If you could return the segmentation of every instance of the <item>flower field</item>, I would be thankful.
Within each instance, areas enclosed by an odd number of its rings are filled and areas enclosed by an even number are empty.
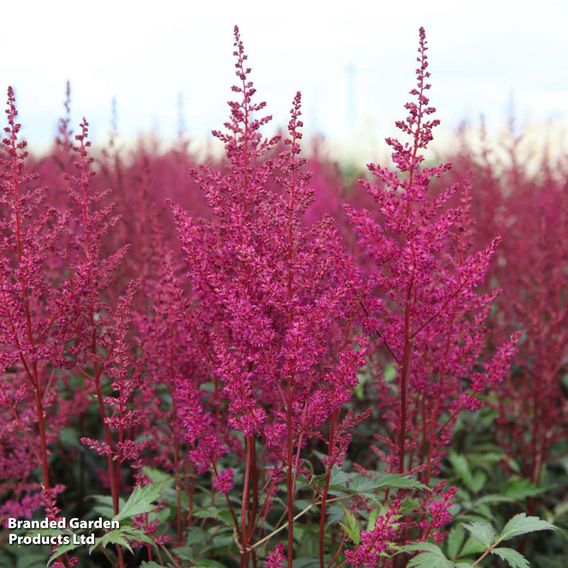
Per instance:
[[[254,85],[247,53],[237,27],[234,31],[234,82],[225,125],[211,133],[225,153],[200,156],[184,138],[168,148],[151,138],[125,148],[112,136],[106,145],[90,145],[88,120],[73,125],[69,85],[54,145],[44,154],[29,153],[21,134],[15,90],[8,88],[0,168],[0,567],[75,567],[407,568],[525,567],[566,568],[568,559],[568,156],[545,151],[535,169],[526,167],[515,129],[498,149],[484,137],[475,145],[463,134],[441,158],[429,149],[439,123],[430,99],[429,45],[423,27],[419,32],[416,70],[408,69],[409,95],[396,126],[400,136],[386,139],[392,158],[384,163],[358,164],[354,175],[303,136],[302,97],[299,91],[290,102],[290,115],[272,118]],[[286,125],[278,135],[269,136],[271,122]]]

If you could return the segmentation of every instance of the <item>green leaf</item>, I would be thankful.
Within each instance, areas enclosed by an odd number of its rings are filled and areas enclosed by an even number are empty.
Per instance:
[[[221,509],[219,513],[219,518],[225,525],[233,527],[233,518],[229,510],[227,509]]]
[[[343,508],[338,505],[333,505],[327,509],[328,523],[332,525],[335,525],[342,521],[344,517],[344,512]]]
[[[112,530],[104,534],[103,536],[96,539],[94,544],[89,547],[89,555],[98,547],[106,548],[107,544],[113,544],[123,546],[129,550],[132,554],[132,549],[128,541],[136,541],[150,544],[153,542],[146,535],[144,531],[130,526],[123,526],[118,529]]]
[[[94,506],[94,510],[101,516],[108,519],[112,519],[114,516],[114,511],[113,506],[112,497],[107,495],[95,495],[92,497],[99,505]],[[119,498],[119,510],[122,510],[124,508],[125,502],[123,498]]]
[[[370,531],[374,529],[377,519],[379,515],[379,508],[376,508],[372,510],[371,511],[368,518],[367,527],[366,531]]]
[[[492,494],[488,494],[476,500],[475,503],[476,505],[489,504],[497,503],[512,502],[516,499],[502,495]]]
[[[143,467],[142,472],[153,482],[172,481],[173,483],[174,479],[173,476],[169,474],[153,468],[147,467]]]
[[[448,458],[453,469],[461,480],[466,486],[468,489],[473,490],[474,479],[472,474],[467,460],[465,456],[458,454],[454,452],[450,452]]]
[[[508,563],[511,568],[530,568],[530,564],[525,557],[514,549],[501,547],[493,549],[492,554],[496,555],[500,558]]]
[[[340,468],[334,464],[330,478],[330,485],[339,486],[344,486],[349,479],[348,475]]]
[[[163,568],[163,566],[153,561],[143,561],[140,566],[140,568]]]
[[[456,526],[451,529],[449,534],[447,543],[448,549],[448,556],[451,558],[457,558],[464,542],[465,538],[465,533],[464,529],[460,526]]]
[[[548,487],[538,487],[526,479],[518,478],[512,480],[508,486],[503,492],[503,495],[517,501],[522,500],[528,497],[540,495],[548,490]]]
[[[57,547],[56,551],[51,555],[46,566],[50,566],[55,560],[68,552],[77,548],[81,545],[79,543],[71,543],[63,545]]]
[[[224,564],[221,564],[221,563],[214,560],[207,559],[203,559],[203,560],[196,561],[195,566],[195,568],[226,568]]]
[[[489,547],[494,541],[496,536],[495,531],[492,526],[488,523],[482,522],[475,522],[473,523],[465,524],[464,526],[470,533],[473,539],[484,546]]]
[[[408,568],[453,568],[454,564],[450,561],[443,557],[437,556],[431,553],[420,553],[420,554],[411,559],[408,564],[407,563]]]
[[[194,557],[194,549],[190,546],[185,546],[179,547],[173,549],[172,551],[179,560],[186,561],[192,561]],[[190,535],[193,530],[193,527],[191,532],[190,530]]]
[[[429,548],[431,551],[421,553],[411,559],[407,565],[408,568],[454,568],[454,563],[447,559],[440,548],[430,543],[415,543],[421,545],[430,545]],[[419,550],[423,550],[425,548],[418,548]],[[404,547],[406,550],[408,547]]]
[[[232,533],[227,534],[223,534],[215,536],[212,540],[212,546],[217,549],[233,545],[234,543],[234,538]]]
[[[191,529],[188,533],[186,541],[186,544],[189,545],[202,544],[208,540],[208,535],[206,531],[199,527],[191,527]]]
[[[154,502],[159,498],[161,493],[168,483],[167,481],[153,483],[143,486],[136,486],[134,490],[118,514],[113,518],[118,521],[137,516],[142,514],[151,512],[155,507]]]
[[[417,542],[402,547],[400,552],[411,552],[422,551],[421,553],[410,559],[407,568],[453,568],[454,564],[446,558],[442,550],[438,546],[428,542]]]
[[[211,506],[205,508],[194,511],[193,516],[200,518],[208,519],[209,518],[218,519],[220,510],[216,506]]]
[[[108,544],[113,544],[122,546],[128,549],[132,554],[132,549],[130,545],[124,536],[123,532],[119,529],[108,532],[100,538],[97,538],[94,544],[90,546],[89,551],[89,555],[99,546],[105,549]]]
[[[357,520],[353,514],[349,510],[344,510],[345,523],[340,523],[340,525],[352,541],[354,544],[358,545],[360,542],[360,529]]]
[[[444,557],[442,550],[436,545],[432,543],[428,542],[415,542],[401,547],[400,552],[410,552],[423,551],[438,555]]]
[[[487,476],[481,471],[479,471],[474,474],[470,488],[474,493],[478,493],[483,487],[487,480]]]
[[[375,491],[379,489],[427,489],[427,486],[410,477],[398,474],[384,474],[384,475],[368,477],[361,475],[354,476],[349,487],[350,490],[356,493],[366,493]]]
[[[535,516],[529,516],[527,517],[525,513],[520,513],[509,520],[501,532],[500,536],[500,540],[508,540],[517,536],[538,531],[547,530],[553,530],[557,529],[554,525]]]
[[[466,558],[469,556],[478,554],[483,553],[487,548],[474,539],[475,538],[469,537],[462,549],[460,553],[460,558]]]

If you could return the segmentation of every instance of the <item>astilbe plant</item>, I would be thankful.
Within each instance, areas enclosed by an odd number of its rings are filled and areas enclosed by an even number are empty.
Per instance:
[[[122,476],[122,465],[129,462],[139,468],[141,445],[133,440],[132,434],[139,424],[141,411],[130,408],[134,393],[138,386],[142,364],[129,338],[136,282],[131,283],[126,293],[113,305],[108,293],[113,277],[113,272],[120,264],[128,249],[127,244],[107,256],[104,246],[104,238],[119,220],[113,213],[114,204],[108,200],[109,190],[97,191],[92,182],[95,172],[92,167],[94,159],[89,155],[88,122],[83,118],[73,151],[77,154],[76,175],[67,175],[67,185],[72,204],[73,237],[70,256],[70,277],[66,285],[66,294],[63,305],[70,342],[68,353],[73,356],[75,372],[83,377],[82,394],[91,393],[95,398],[104,436],[102,441],[83,436],[82,442],[107,459],[107,480],[111,490],[113,510],[118,515]],[[109,381],[112,394],[106,395],[105,381]],[[120,565],[124,564],[121,548],[117,547]]]
[[[567,241],[567,204],[566,170],[561,158],[552,158],[549,147],[532,163],[534,173],[526,165],[535,148],[526,148],[524,155],[525,137],[510,117],[505,142],[496,147],[488,142],[482,123],[480,148],[475,148],[465,136],[461,136],[461,145],[454,159],[459,166],[454,175],[459,179],[465,171],[470,171],[472,211],[480,230],[499,230],[503,240],[490,266],[488,286],[499,286],[502,290],[490,319],[491,343],[497,343],[516,330],[522,333],[519,352],[515,358],[511,372],[501,384],[491,401],[492,408],[497,412],[495,438],[518,467],[522,476],[536,485],[542,484],[547,465],[557,459],[559,444],[566,436],[566,417],[565,388],[562,379],[565,374],[568,339],[565,332],[568,310],[564,291],[568,258]],[[502,462],[509,473],[514,473],[510,463]]]
[[[49,514],[56,512],[55,495],[63,488],[53,484],[50,473],[50,446],[65,421],[64,414],[57,417],[57,411],[64,411],[64,406],[58,407],[58,370],[63,367],[64,334],[62,328],[63,318],[58,306],[64,282],[58,269],[64,252],[58,245],[61,241],[66,218],[47,205],[45,198],[45,189],[38,184],[37,175],[25,172],[26,142],[19,137],[20,127],[13,88],[9,87],[6,113],[8,122],[2,144],[0,191],[0,352],[2,421],[0,483],[4,501],[1,516],[29,516],[44,503]],[[42,472],[39,480],[33,478],[35,467]]]
[[[500,425],[504,445],[512,455],[519,458],[524,475],[534,483],[540,483],[545,464],[550,461],[558,441],[566,439],[568,418],[562,378],[566,371],[568,339],[568,303],[566,297],[566,267],[568,263],[568,216],[566,184],[549,178],[544,180],[543,187],[530,187],[516,192],[514,208],[509,208],[512,219],[507,231],[506,249],[503,256],[507,259],[498,270],[498,280],[506,293],[500,305],[509,327],[519,326],[525,334],[520,355],[516,360],[517,364],[505,384],[499,399]],[[529,247],[524,237],[527,233],[533,235],[533,245]],[[514,269],[509,265],[515,263]]]
[[[545,465],[550,462],[557,451],[557,443],[566,438],[567,410],[562,379],[565,373],[568,341],[568,304],[566,300],[566,268],[568,264],[568,227],[567,190],[562,162],[555,162],[546,151],[535,174],[530,174],[521,167],[520,145],[523,137],[515,133],[512,123],[509,132],[511,140],[505,162],[495,165],[505,173],[494,185],[486,185],[484,176],[478,179],[479,200],[491,198],[502,203],[501,207],[490,212],[503,227],[503,244],[492,267],[492,276],[503,291],[493,318],[494,334],[497,338],[516,329],[523,333],[522,345],[511,374],[503,384],[495,404],[499,414],[497,419],[498,439],[511,458],[518,461],[522,475],[536,484],[541,483]]]
[[[162,424],[164,428],[149,431],[155,435],[154,440],[156,455],[153,465],[174,473],[176,490],[176,519],[177,545],[181,544],[186,519],[181,507],[182,485],[182,476],[186,471],[187,459],[183,452],[183,439],[179,429],[180,425],[175,393],[176,377],[194,374],[194,354],[187,346],[188,335],[183,314],[188,312],[190,307],[175,277],[170,255],[162,259],[155,258],[158,280],[149,284],[148,295],[152,302],[152,310],[137,323],[143,338],[143,347],[147,360],[147,370],[154,378],[154,385],[147,385],[154,390],[154,399],[158,403],[153,412],[156,423]],[[159,390],[165,388],[172,399],[171,407],[161,404]],[[188,514],[191,519],[193,504],[190,497]],[[162,251],[161,247],[157,245],[157,250]]]
[[[277,155],[270,151],[278,140],[264,138],[260,130],[271,117],[260,115],[266,104],[254,102],[254,89],[239,32],[235,29],[236,75],[240,83],[232,89],[241,99],[229,104],[232,113],[225,132],[213,132],[225,144],[227,163],[220,172],[204,166],[194,173],[207,198],[213,216],[209,219],[192,219],[176,206],[174,212],[200,319],[208,323],[210,351],[216,383],[223,390],[218,403],[228,406],[229,426],[243,435],[245,468],[238,532],[242,554],[241,566],[248,566],[261,516],[268,514],[260,509],[259,490],[264,484],[269,463],[286,471],[288,526],[288,566],[292,565],[295,485],[302,470],[301,451],[310,440],[320,438],[320,430],[329,420],[336,421],[356,384],[355,371],[361,363],[362,350],[356,350],[354,318],[356,311],[354,290],[358,289],[357,272],[347,256],[329,218],[307,229],[302,218],[312,198],[300,153],[300,94],[294,98],[285,150]],[[221,451],[215,438],[205,448],[213,467]],[[203,446],[208,439],[200,431],[189,434]],[[197,406],[196,391],[183,399]],[[259,463],[257,445],[264,448]],[[193,420],[203,428],[205,418]],[[270,186],[274,179],[279,189]]]
[[[425,149],[433,138],[432,131],[440,121],[430,118],[435,110],[430,104],[427,94],[430,89],[426,37],[421,28],[418,54],[417,85],[410,93],[414,99],[405,105],[409,116],[395,125],[411,140],[407,143],[389,137],[395,171],[372,163],[368,168],[378,182],[362,180],[361,184],[376,201],[376,212],[346,208],[369,262],[366,294],[361,296],[360,305],[366,316],[365,327],[375,340],[376,351],[370,355],[384,365],[394,365],[394,379],[380,372],[376,378],[377,384],[379,432],[375,451],[389,472],[414,473],[427,485],[434,484],[434,495],[423,499],[418,517],[427,520],[419,523],[410,515],[404,519],[403,537],[412,526],[419,524],[422,538],[434,535],[442,526],[433,520],[431,499],[443,488],[435,480],[457,417],[462,410],[477,410],[482,404],[479,395],[503,380],[515,350],[516,336],[505,342],[483,367],[479,366],[487,335],[485,322],[496,293],[477,293],[484,281],[497,241],[478,251],[472,251],[468,189],[454,184],[436,189],[431,186],[452,166],[446,164],[430,167],[423,166]]]

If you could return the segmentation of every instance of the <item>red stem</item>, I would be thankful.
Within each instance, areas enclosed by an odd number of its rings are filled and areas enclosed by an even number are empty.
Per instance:
[[[241,568],[248,568],[249,564],[249,549],[248,551],[249,541],[248,524],[249,516],[250,494],[251,461],[250,442],[250,436],[245,437],[245,447],[246,459],[245,474],[242,498],[241,507],[241,529],[242,537]]]
[[[412,287],[412,280],[408,289],[404,318],[404,346],[402,362],[400,390],[400,420],[399,443],[399,473],[404,473],[404,462],[406,447],[407,411],[408,381],[408,375],[410,362],[411,344],[409,336],[410,330],[410,299]]]
[[[294,377],[293,373],[290,378],[288,390],[287,413],[287,472],[286,476],[287,482],[288,532],[288,540],[287,563],[288,568],[292,568],[293,564],[293,539],[294,517],[293,507],[294,505],[294,492],[293,467],[293,414],[292,410]]]
[[[333,456],[335,451],[335,425],[336,415],[333,413],[331,420],[331,427],[329,443],[329,462],[324,487],[322,492],[322,496],[320,514],[320,529],[319,536],[320,558],[320,568],[325,568],[324,534],[325,528],[327,499],[332,470],[334,465],[334,460]]]

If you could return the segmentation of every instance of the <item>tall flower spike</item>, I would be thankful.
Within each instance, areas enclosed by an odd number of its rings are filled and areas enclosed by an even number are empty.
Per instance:
[[[432,182],[451,167],[447,163],[430,168],[422,167],[424,150],[432,139],[432,130],[439,122],[429,117],[435,112],[426,94],[430,87],[425,33],[421,27],[419,35],[418,66],[416,73],[417,86],[410,93],[414,99],[405,105],[409,115],[396,126],[410,138],[410,143],[388,138],[396,171],[380,165],[368,165],[378,182],[360,181],[377,204],[376,213],[346,207],[346,212],[353,223],[368,262],[367,293],[361,298],[367,331],[374,337],[377,360],[396,369],[396,382],[387,383],[383,373],[377,376],[383,414],[391,422],[389,435],[377,434],[377,454],[386,461],[387,469],[401,473],[417,473],[427,485],[437,472],[458,414],[463,410],[478,408],[481,404],[476,394],[501,381],[514,352],[515,337],[498,350],[496,357],[477,372],[487,340],[486,320],[496,293],[480,295],[478,290],[484,282],[497,241],[476,252],[471,250],[470,213],[467,184],[464,190],[456,183],[445,186]],[[460,201],[455,198],[460,189],[465,195]],[[464,384],[463,377],[473,377],[472,383]],[[423,504],[424,515],[429,511],[426,498]]]
[[[11,435],[11,440],[0,440],[1,452],[13,453],[22,475],[17,478],[10,478],[11,467],[6,468],[9,477],[0,476],[0,490],[14,493],[30,503],[38,504],[34,498],[30,499],[28,480],[34,466],[40,467],[44,502],[55,503],[55,493],[49,493],[52,486],[50,478],[48,445],[65,419],[54,419],[57,400],[57,381],[52,380],[58,369],[65,366],[63,359],[64,342],[59,308],[63,278],[52,269],[65,254],[61,251],[62,233],[66,218],[47,205],[45,188],[35,185],[38,175],[25,172],[25,161],[28,156],[26,141],[19,138],[21,126],[17,120],[18,114],[14,89],[8,87],[6,113],[8,125],[4,129],[5,135],[2,141],[4,150],[1,162],[0,198],[0,374],[2,395],[0,401],[6,421],[2,432]],[[14,479],[19,479],[20,487],[15,491]]]

